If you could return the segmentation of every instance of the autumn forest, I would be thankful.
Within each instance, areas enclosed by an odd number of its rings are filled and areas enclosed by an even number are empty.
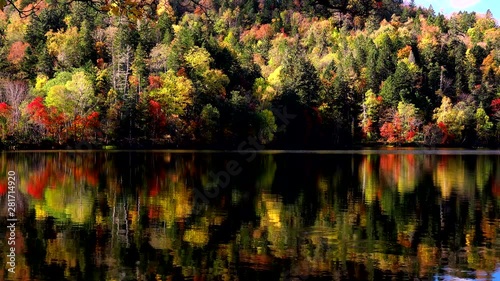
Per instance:
[[[481,14],[463,12],[449,16],[399,0],[250,0],[75,1],[7,2],[0,0],[0,108],[0,137],[3,148],[34,147],[66,147],[81,143],[98,146],[139,147],[237,148],[240,143],[250,137],[269,148],[305,149],[377,144],[429,146],[496,147],[500,142],[500,29],[491,13]]]

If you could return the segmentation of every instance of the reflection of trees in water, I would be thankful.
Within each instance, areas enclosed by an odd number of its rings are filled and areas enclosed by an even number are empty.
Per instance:
[[[188,277],[223,278],[243,272],[249,276],[260,270],[278,273],[267,277],[277,279],[285,273],[296,277],[302,274],[320,275],[326,273],[345,278],[353,277],[353,267],[361,279],[377,279],[382,272],[410,277],[427,277],[444,267],[492,271],[500,255],[499,231],[500,223],[497,186],[499,160],[490,156],[384,155],[260,155],[253,163],[240,162],[244,172],[230,179],[230,185],[207,203],[193,201],[194,188],[201,190],[215,181],[208,174],[223,170],[227,161],[237,159],[237,155],[228,154],[108,153],[48,153],[34,155],[2,156],[0,166],[6,169],[13,162],[24,185],[18,188],[27,200],[26,219],[33,225],[24,229],[27,249],[26,266],[39,274],[85,275],[87,280],[123,275],[132,278],[177,275]],[[56,236],[45,237],[47,226]],[[199,211],[194,212],[195,204],[200,204]],[[53,223],[47,220],[48,215],[54,217]],[[53,268],[45,273],[41,268]]]
[[[488,182],[496,180],[491,178],[494,167],[491,157],[483,155],[477,156],[458,156],[442,155],[440,156],[436,156],[437,166],[433,175],[433,181],[436,187],[440,188],[442,196],[446,199],[449,198],[453,191],[464,197],[469,198],[474,197],[477,190],[482,191]]]
[[[393,188],[397,188],[397,191],[401,193],[412,192],[417,185],[419,177],[422,173],[422,155],[404,154],[381,154],[379,162],[379,171],[382,181],[382,185]]]

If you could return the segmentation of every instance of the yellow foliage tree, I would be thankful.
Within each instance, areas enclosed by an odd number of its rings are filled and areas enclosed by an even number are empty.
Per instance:
[[[187,105],[192,104],[192,96],[194,89],[192,82],[187,78],[183,76],[177,76],[171,69],[164,74],[162,74],[162,87],[151,92],[150,95],[152,98],[160,102],[166,109],[167,114],[172,114],[179,115],[183,114],[185,109]]]

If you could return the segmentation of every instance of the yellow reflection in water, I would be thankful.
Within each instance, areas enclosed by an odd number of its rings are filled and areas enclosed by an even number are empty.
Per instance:
[[[439,157],[435,170],[433,174],[433,182],[436,187],[440,188],[442,197],[446,199],[449,198],[453,190],[456,189],[459,193],[463,194],[466,188],[474,188],[473,178],[467,175],[466,170],[465,161],[462,156],[455,156],[443,155]]]
[[[209,240],[208,225],[206,227],[194,228],[185,231],[183,240],[187,242],[191,243],[195,246],[201,247],[206,245],[207,244]]]
[[[270,226],[281,227],[281,222],[280,215],[283,205],[280,198],[279,198],[270,194],[263,193],[261,199],[262,205],[262,211],[263,215],[261,218],[261,225],[266,226]]]
[[[37,220],[41,220],[47,217],[48,215],[48,214],[44,205],[45,204],[39,203],[35,203],[34,206],[35,212],[35,216]]]
[[[378,156],[372,155],[363,155],[360,166],[359,170],[360,170],[359,174],[361,186],[364,193],[364,198],[366,202],[373,202],[376,198],[377,192],[380,188],[380,185],[377,173],[374,173],[374,168],[375,158]]]
[[[485,155],[481,155],[476,158],[476,174],[475,179],[476,177],[476,183],[477,187],[481,190],[483,190],[493,172],[493,162],[490,157],[489,157]]]
[[[177,221],[181,220],[189,216],[192,212],[192,201],[193,193],[191,189],[182,184],[167,184],[163,191],[154,196],[148,198],[148,204],[154,211],[150,213],[153,218],[161,218],[161,220],[166,222],[167,226],[170,227]]]
[[[61,187],[62,188],[49,188],[44,191],[44,200],[40,203],[44,206],[45,210],[39,209],[36,216],[48,215],[47,214],[63,219],[68,218],[73,222],[83,224],[90,218],[92,211],[92,193],[88,191],[74,192],[76,191],[70,192]]]
[[[65,239],[62,237],[55,239],[50,239],[47,241],[45,262],[48,264],[54,263],[67,265],[65,267],[65,275],[69,276],[70,272],[70,268],[74,268],[77,264],[83,262],[78,259],[79,257],[78,253],[75,251],[76,247],[72,247],[75,242],[73,239]]]
[[[283,204],[281,198],[275,195],[263,193],[259,196],[261,197],[260,201],[257,205],[257,213],[261,214],[260,226],[263,231],[267,231],[267,239],[271,244],[270,248],[276,251],[276,256],[284,256],[283,247],[288,242],[286,241],[287,237],[286,228],[282,228],[282,223],[281,214],[283,210]]]

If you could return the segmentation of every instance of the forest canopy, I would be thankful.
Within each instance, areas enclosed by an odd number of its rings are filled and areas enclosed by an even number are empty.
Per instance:
[[[434,11],[432,7],[423,8],[397,0],[260,0],[256,1],[196,0],[102,0],[24,1],[0,0],[0,128],[0,138],[4,146],[52,144],[58,146],[84,142],[99,145],[157,145],[177,147],[215,147],[234,148],[250,137],[270,147],[297,148],[331,148],[357,144],[384,143],[401,145],[494,146],[500,144],[500,30],[491,12],[484,14],[461,12],[447,17]]]

